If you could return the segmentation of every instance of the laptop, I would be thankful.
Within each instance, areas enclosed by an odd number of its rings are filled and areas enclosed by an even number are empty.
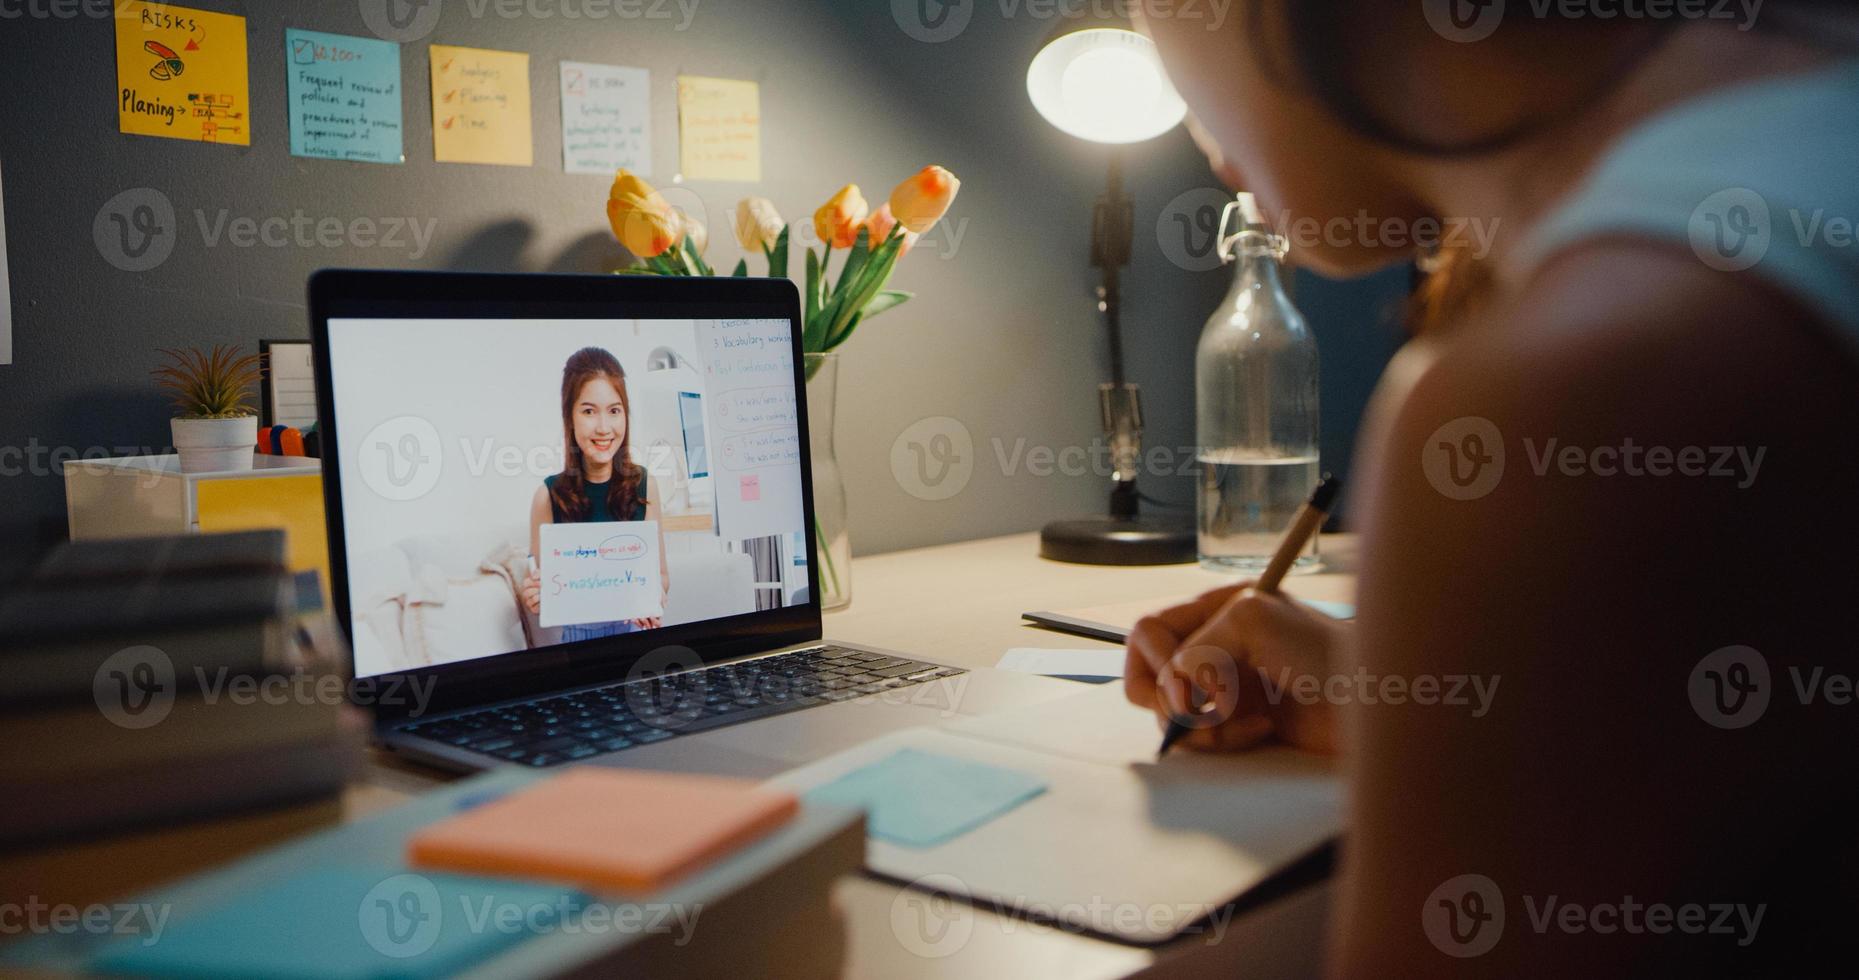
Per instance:
[[[1072,689],[1044,677],[952,667],[929,657],[824,639],[821,538],[816,526],[798,289],[788,280],[320,271],[309,286],[334,613],[353,650],[354,701],[371,711],[379,744],[420,762],[456,770],[588,763],[748,776],[770,776],[891,731],[1047,700]]]

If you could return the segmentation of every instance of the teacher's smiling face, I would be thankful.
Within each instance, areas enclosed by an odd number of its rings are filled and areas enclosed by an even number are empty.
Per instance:
[[[611,464],[625,441],[629,419],[624,398],[612,381],[605,377],[596,377],[582,386],[573,409],[574,436],[585,463],[603,467]]]

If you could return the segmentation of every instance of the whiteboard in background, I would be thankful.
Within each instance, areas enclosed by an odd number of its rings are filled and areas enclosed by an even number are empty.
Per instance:
[[[697,321],[697,352],[704,369],[706,388],[703,407],[708,421],[713,487],[719,535],[729,541],[795,533],[806,529],[802,495],[801,452],[790,321],[777,319],[703,320]]]

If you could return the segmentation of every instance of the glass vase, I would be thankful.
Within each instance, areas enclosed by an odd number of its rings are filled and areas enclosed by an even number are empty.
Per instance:
[[[823,610],[830,611],[847,607],[851,601],[851,552],[848,527],[846,490],[834,449],[838,355],[834,353],[809,353],[804,355],[814,496],[815,546],[818,552],[820,597]]]

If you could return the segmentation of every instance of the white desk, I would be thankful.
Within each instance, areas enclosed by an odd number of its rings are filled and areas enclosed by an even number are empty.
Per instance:
[[[996,976],[1117,977],[1147,971],[1229,977],[1307,977],[1318,973],[1328,899],[1327,880],[1235,917],[1216,944],[1191,936],[1159,951],[1130,947],[955,903],[931,903],[893,883],[850,878],[837,893],[848,926],[847,976],[896,978]],[[1191,565],[1117,569],[1048,562],[1037,557],[1037,535],[1023,534],[855,559],[851,608],[826,616],[827,638],[896,649],[960,666],[991,667],[1011,647],[1079,648],[1107,644],[1023,625],[1020,613],[1190,596],[1234,580]],[[436,784],[442,777],[379,757],[347,800],[349,815],[372,811]],[[1287,591],[1302,598],[1353,602],[1353,542],[1348,536],[1328,536],[1321,545],[1330,571],[1288,579]]]

